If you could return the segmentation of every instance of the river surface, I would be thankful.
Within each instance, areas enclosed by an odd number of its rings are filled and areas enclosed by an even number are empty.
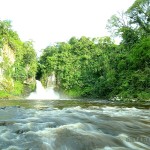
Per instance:
[[[9,100],[0,100],[0,150],[150,150],[150,117],[149,104],[133,104],[114,103],[105,101],[85,100]]]

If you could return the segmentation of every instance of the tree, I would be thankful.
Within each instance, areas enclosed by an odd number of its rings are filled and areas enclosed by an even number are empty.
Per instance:
[[[24,84],[25,82],[29,84],[34,84],[34,80],[36,72],[37,63],[36,62],[36,54],[32,44],[32,42],[24,42],[20,40],[19,36],[16,31],[13,30],[11,26],[11,22],[7,20],[1,21],[0,19],[0,48],[1,50],[0,55],[2,55],[2,61],[0,62],[0,66],[2,71],[2,75],[1,84],[7,86],[1,86],[6,88],[0,88],[0,93],[6,93],[3,95],[8,96],[9,96],[13,94],[15,95],[17,94],[18,95],[22,93],[25,85]],[[30,79],[32,78],[33,80],[29,82],[27,82],[30,77]],[[10,90],[5,90],[5,89],[9,89]]]
[[[141,30],[145,33],[143,34],[149,35],[150,33],[150,0],[136,0],[132,6],[127,10],[127,12],[130,18],[130,24],[137,25],[139,28]]]
[[[9,32],[10,30],[11,32],[11,22],[8,20],[1,21],[0,19],[0,42],[8,42]]]
[[[118,36],[122,38],[122,41],[121,42],[124,46],[126,50],[129,50],[132,45],[134,45],[139,39],[139,34],[137,28],[130,23],[130,19],[126,11],[126,13],[121,12],[123,13],[118,13],[117,15],[113,15],[108,21],[108,23],[106,27],[111,33],[113,37],[114,37]]]
[[[106,26],[106,27],[110,33],[111,33],[113,37],[120,36],[122,36],[123,30],[121,29],[126,28],[132,28],[132,27],[129,21],[129,17],[128,17],[127,13],[122,12],[115,15],[111,15],[113,16],[109,19],[108,18],[108,22]]]

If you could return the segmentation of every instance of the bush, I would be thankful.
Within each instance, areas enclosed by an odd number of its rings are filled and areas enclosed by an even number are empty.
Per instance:
[[[4,99],[2,98],[7,98],[11,95],[7,92],[2,90],[0,90],[0,98]]]
[[[22,94],[24,89],[23,84],[21,82],[17,81],[16,81],[14,85],[14,88],[12,92],[13,95],[18,96]]]
[[[150,94],[147,90],[147,93],[146,91],[142,91],[137,94],[139,99],[150,100]]]

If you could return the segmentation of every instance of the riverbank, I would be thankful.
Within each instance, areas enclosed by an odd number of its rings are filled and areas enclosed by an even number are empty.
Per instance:
[[[23,99],[10,99],[12,100],[5,99],[1,99],[0,102],[0,107],[16,106],[17,107],[33,108],[37,108],[42,109],[52,106],[57,108],[62,109],[65,107],[75,107],[80,106],[81,108],[92,107],[100,107],[107,106],[114,107],[112,106],[122,107],[126,107],[130,108],[133,107],[141,109],[149,109],[150,107],[150,101],[133,102],[133,101],[128,102],[118,101],[100,100],[96,99],[90,100],[92,99],[75,99],[57,100],[28,100],[21,98]]]

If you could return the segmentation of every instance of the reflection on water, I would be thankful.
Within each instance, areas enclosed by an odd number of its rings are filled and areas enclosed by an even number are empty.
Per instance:
[[[69,105],[71,101],[53,101],[46,101],[44,104],[44,101],[34,101],[34,107],[30,108],[20,107],[0,107],[0,149],[4,150],[112,150],[127,150],[131,149],[138,150],[148,150],[150,146],[150,118],[149,109],[139,109],[132,107],[124,107],[100,105],[89,102],[89,103],[77,101],[73,102],[73,106]],[[70,107],[64,107],[64,103]]]

